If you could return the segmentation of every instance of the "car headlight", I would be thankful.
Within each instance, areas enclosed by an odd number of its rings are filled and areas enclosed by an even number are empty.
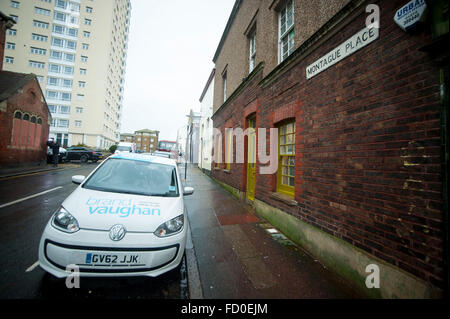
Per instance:
[[[73,233],[79,230],[79,226],[77,221],[67,210],[62,207],[60,207],[55,213],[53,217],[52,225],[59,230],[70,233]]]
[[[165,237],[176,234],[177,233],[183,228],[184,222],[184,215],[182,214],[162,224],[156,229],[155,234],[156,236],[161,237]]]

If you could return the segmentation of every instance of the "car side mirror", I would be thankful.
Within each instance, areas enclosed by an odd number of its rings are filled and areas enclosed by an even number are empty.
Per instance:
[[[85,180],[85,176],[81,175],[74,175],[76,176],[72,176],[72,182],[76,184],[80,184]]]
[[[184,187],[183,192],[183,196],[185,196],[192,195],[194,192],[194,188],[192,187]]]

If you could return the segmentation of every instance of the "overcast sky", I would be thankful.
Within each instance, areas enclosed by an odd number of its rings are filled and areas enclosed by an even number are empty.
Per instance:
[[[200,106],[199,98],[214,65],[212,61],[215,52],[234,4],[234,0],[131,0],[132,7],[127,57],[127,63],[124,92],[122,125],[120,133],[131,133],[137,130],[146,128],[160,131],[160,139],[176,139],[178,129],[187,123],[186,117],[190,109],[199,110]]]

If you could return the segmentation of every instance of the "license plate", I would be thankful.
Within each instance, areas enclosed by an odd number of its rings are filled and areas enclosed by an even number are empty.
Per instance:
[[[114,254],[107,254],[87,253],[85,261],[86,264],[99,265],[132,265],[139,264],[140,260],[140,256],[136,254],[120,254],[122,255]]]

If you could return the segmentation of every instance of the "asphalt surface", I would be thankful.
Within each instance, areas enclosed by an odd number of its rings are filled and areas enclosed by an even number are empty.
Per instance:
[[[90,163],[85,165],[73,164],[63,164],[61,169],[43,172],[0,178],[0,299],[27,299],[68,298],[81,299],[92,298],[129,299],[166,298],[174,299],[186,298],[186,283],[184,279],[184,264],[178,269],[155,278],[140,277],[120,278],[80,278],[80,289],[67,289],[64,280],[57,280],[45,272],[37,265],[38,257],[38,248],[41,235],[50,217],[63,201],[77,186],[71,182],[71,175],[87,175],[98,165]],[[42,192],[46,193],[29,198]],[[6,206],[3,205],[18,201]]]

